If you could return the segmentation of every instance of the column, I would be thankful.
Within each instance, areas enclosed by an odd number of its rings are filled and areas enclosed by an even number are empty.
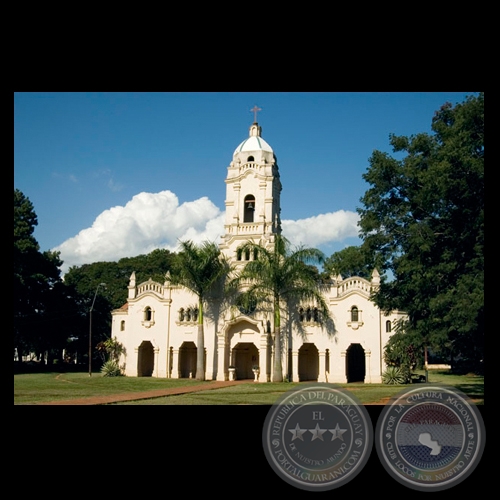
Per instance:
[[[133,376],[137,376],[138,374],[138,365],[139,347],[135,347],[134,350],[134,357],[131,361],[130,366],[133,367],[133,372],[130,374]]]
[[[218,333],[217,336],[218,361],[217,366],[217,375],[216,379],[219,381],[223,381],[228,380],[228,376],[227,371],[225,366],[227,343],[225,340],[225,334]]]
[[[275,338],[275,334],[270,334],[269,339],[269,345],[270,355],[268,358],[270,364],[269,367],[269,371],[268,380],[270,383],[273,379],[274,365],[275,343],[274,345]]]
[[[347,355],[347,351],[342,351],[341,354],[341,364],[339,368],[343,368],[342,383],[347,383],[347,363],[346,365],[347,360],[346,359]]]
[[[299,356],[299,352],[297,351],[292,351],[292,382],[299,382],[299,373],[298,368]]]
[[[156,374],[156,378],[159,378],[160,374],[159,373],[159,355],[158,355],[160,350],[159,347],[155,347],[154,350],[154,373]]]
[[[179,377],[179,349],[174,349],[173,351],[172,370],[171,374],[171,378],[178,379]]]
[[[268,382],[268,368],[267,364],[268,344],[268,336],[269,335],[265,334],[260,336],[259,355],[259,369],[260,371],[258,379],[259,382]]]
[[[327,382],[326,375],[326,370],[325,351],[319,351],[319,367],[318,382]]]
[[[372,383],[371,362],[370,363],[371,357],[371,350],[367,349],[366,351],[365,349],[365,382],[370,383]],[[381,379],[376,382],[381,383]]]
[[[346,351],[340,351],[335,348],[330,350],[330,359],[329,382],[332,383],[345,383],[347,379],[346,378]]]

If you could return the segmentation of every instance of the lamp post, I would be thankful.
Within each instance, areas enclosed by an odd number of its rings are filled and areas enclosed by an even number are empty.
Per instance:
[[[91,377],[92,373],[92,312],[97,294],[99,287],[101,286],[105,287],[107,285],[104,283],[99,283],[97,286],[91,306],[89,312],[89,340],[88,363],[89,377]]]

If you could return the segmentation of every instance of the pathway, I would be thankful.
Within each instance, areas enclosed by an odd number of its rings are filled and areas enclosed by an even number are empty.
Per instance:
[[[120,402],[154,398],[196,392],[221,388],[249,382],[249,380],[237,380],[235,381],[214,381],[199,385],[178,387],[173,388],[153,390],[140,392],[116,394],[117,395],[106,395],[66,400],[56,400],[36,404],[41,405],[100,405]]]

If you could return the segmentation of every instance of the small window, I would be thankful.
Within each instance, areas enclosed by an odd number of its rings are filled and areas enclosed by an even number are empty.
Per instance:
[[[358,322],[359,318],[359,312],[357,307],[355,306],[354,305],[351,309],[351,322]]]
[[[311,309],[308,307],[306,311],[306,321],[309,322],[310,322],[312,318]]]
[[[319,322],[319,313],[318,308],[315,307],[313,310],[313,321],[317,323]]]
[[[154,319],[154,311],[151,307],[147,306],[143,309],[143,318],[142,322],[141,322],[144,327],[149,328],[153,326],[155,324]]]
[[[386,331],[387,333],[391,332],[392,327],[391,322],[392,321],[388,320],[386,322]]]
[[[255,161],[253,156],[250,156],[247,158],[247,162],[253,162]]]
[[[182,307],[179,311],[179,321],[182,322],[184,321],[185,317],[185,312],[183,308]]]
[[[125,322],[123,319],[120,324],[120,331],[124,331],[125,329]]]

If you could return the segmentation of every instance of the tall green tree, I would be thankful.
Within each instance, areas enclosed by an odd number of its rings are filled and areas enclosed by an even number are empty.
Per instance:
[[[371,255],[365,250],[363,246],[349,246],[339,251],[334,253],[330,257],[326,258],[323,266],[324,272],[331,276],[336,276],[340,274],[343,278],[354,276],[359,276],[369,280],[375,266]]]
[[[330,317],[329,309],[321,293],[321,286],[315,265],[322,264],[324,260],[324,254],[317,249],[300,247],[293,249],[287,239],[280,235],[276,235],[271,248],[248,241],[238,249],[244,254],[256,255],[256,259],[246,262],[242,270],[230,282],[231,289],[242,288],[242,303],[261,305],[267,305],[273,314],[274,322],[274,358],[272,382],[283,382],[282,353],[282,345],[283,335],[281,318],[283,313],[291,304],[303,301],[308,302],[315,302],[324,320]]]
[[[484,92],[466,98],[464,102],[454,105],[446,103],[436,112],[432,120],[432,134],[420,133],[409,137],[390,135],[390,143],[397,157],[375,150],[369,160],[370,165],[363,177],[371,186],[361,200],[365,208],[359,209],[361,234],[365,246],[384,262],[383,270],[390,270],[395,279],[382,283],[375,297],[376,303],[384,310],[401,309],[409,313],[408,331],[420,333],[425,343],[450,347],[454,355],[470,361],[471,365],[477,368],[484,358]]]
[[[60,269],[62,262],[59,257],[59,253],[50,251],[40,252],[39,246],[33,234],[38,221],[32,202],[19,189],[14,189],[14,246],[13,250],[14,264],[14,345],[20,358],[25,354],[32,352],[40,353],[50,349],[55,343],[59,346],[60,332],[54,319],[54,310],[57,306],[54,296],[60,296],[60,286],[61,282]]]
[[[207,241],[197,245],[189,241],[180,241],[180,251],[174,263],[170,279],[171,284],[182,285],[196,295],[198,300],[197,356],[196,380],[205,380],[204,310],[208,300],[220,284],[230,272],[230,265],[216,243]]]

